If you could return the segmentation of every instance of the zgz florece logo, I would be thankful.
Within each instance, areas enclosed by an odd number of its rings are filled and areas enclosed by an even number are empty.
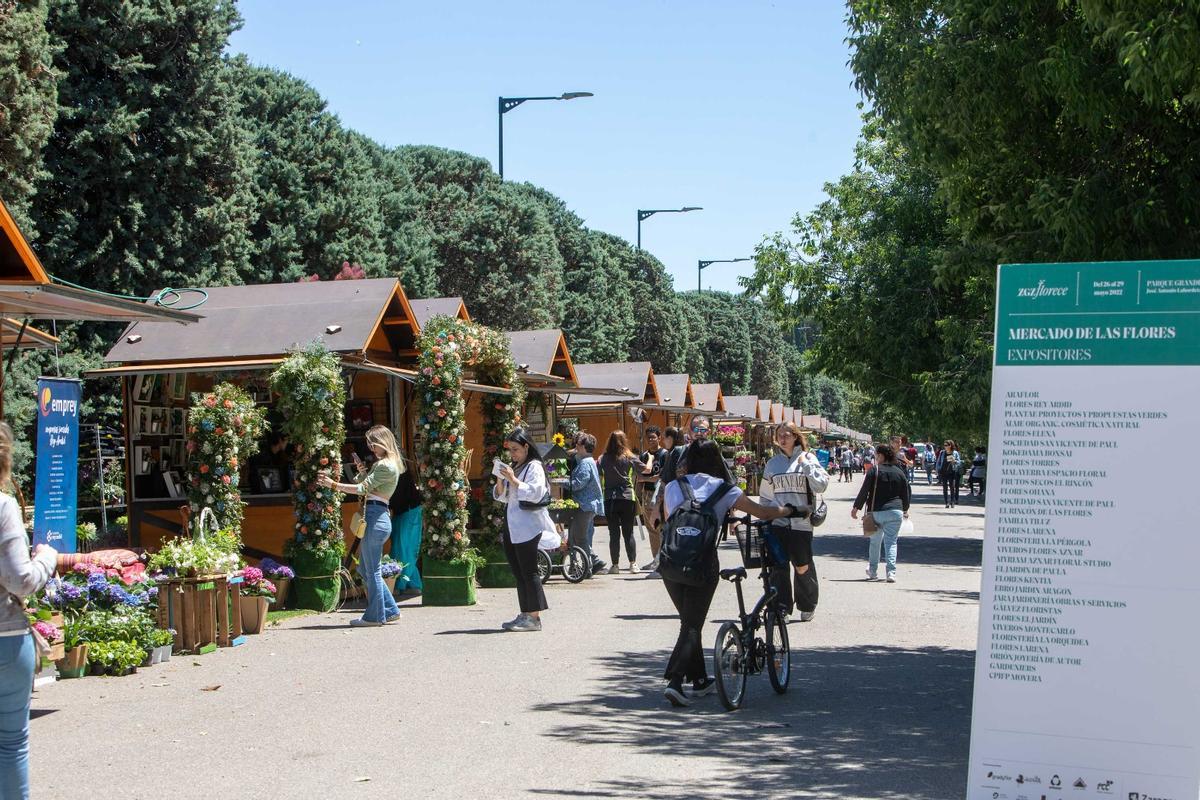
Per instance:
[[[64,413],[71,416],[77,416],[77,400],[58,399],[54,398],[50,387],[43,387],[39,399],[39,410],[42,417],[47,416],[51,413]]]
[[[1047,287],[1044,280],[1039,280],[1038,284],[1033,287],[1019,287],[1017,290],[1017,298],[1024,298],[1037,299],[1043,297],[1064,297],[1068,295],[1069,287]]]

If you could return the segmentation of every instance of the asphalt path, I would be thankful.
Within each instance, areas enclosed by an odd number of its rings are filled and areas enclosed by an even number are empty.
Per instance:
[[[773,694],[765,676],[753,678],[743,709],[727,714],[713,695],[677,711],[665,703],[661,674],[679,626],[661,582],[638,574],[605,575],[573,587],[557,576],[546,586],[550,608],[541,633],[506,633],[498,626],[516,613],[514,590],[482,590],[474,608],[428,608],[407,600],[400,623],[377,629],[348,629],[354,610],[288,620],[237,648],[142,669],[133,677],[63,681],[37,691],[33,707],[31,765],[34,798],[391,798],[526,797],[603,798],[960,798],[965,790],[984,509],[973,501],[945,510],[937,489],[915,486],[914,535],[900,539],[898,583],[865,581],[866,542],[849,514],[854,485],[833,483],[826,497],[832,510],[816,541],[821,602],[813,622],[791,624],[793,687],[784,697]],[[720,622],[737,614],[733,586],[721,584],[703,638],[710,649]],[[735,546],[721,552],[724,566],[740,564]],[[598,530],[596,550],[607,555],[607,532]]]

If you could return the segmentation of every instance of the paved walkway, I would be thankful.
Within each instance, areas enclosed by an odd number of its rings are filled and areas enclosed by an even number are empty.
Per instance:
[[[817,540],[822,603],[814,622],[790,626],[794,651],[792,692],[776,697],[764,676],[753,680],[744,709],[727,715],[714,695],[683,711],[670,709],[661,696],[661,672],[678,627],[660,582],[637,575],[604,576],[575,587],[556,577],[547,587],[551,607],[541,634],[509,634],[496,628],[516,610],[512,590],[483,590],[475,608],[424,608],[410,602],[399,625],[349,631],[350,611],[291,620],[236,648],[197,658],[179,657],[126,678],[65,681],[37,692],[32,725],[32,778],[37,798],[213,798],[450,798],[466,797],[725,798],[961,798],[965,786],[983,509],[970,503],[947,511],[933,489],[917,486],[916,535],[901,540],[899,584],[867,583],[864,544],[848,514],[853,487],[834,482],[827,495],[832,511]],[[709,648],[718,624],[737,610],[732,586],[720,587],[704,639]],[[722,562],[737,564],[737,549],[727,549]]]

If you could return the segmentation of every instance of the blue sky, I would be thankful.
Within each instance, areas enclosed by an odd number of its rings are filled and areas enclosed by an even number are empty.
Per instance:
[[[860,123],[859,97],[851,84],[843,5],[833,0],[747,0],[544,1],[418,3],[375,0],[240,0],[245,25],[232,39],[230,50],[301,77],[314,86],[346,125],[386,144],[434,144],[497,160],[497,96],[557,95],[565,91],[592,91],[595,97],[563,102],[529,102],[505,115],[505,178],[532,182],[557,194],[591,227],[636,240],[636,209],[702,206],[704,211],[656,216],[643,223],[643,246],[665,262],[680,289],[696,288],[696,260],[746,257],[765,235],[788,228],[795,212],[806,212],[823,198],[822,186],[849,171]],[[736,278],[749,264],[717,264],[704,271],[705,288],[737,290]]]

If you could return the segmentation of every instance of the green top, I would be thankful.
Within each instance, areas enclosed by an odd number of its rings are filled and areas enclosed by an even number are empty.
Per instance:
[[[396,462],[390,458],[376,461],[369,471],[360,469],[355,479],[356,492],[364,497],[368,495],[376,495],[382,498],[390,498],[395,491],[399,480],[400,470]]]

